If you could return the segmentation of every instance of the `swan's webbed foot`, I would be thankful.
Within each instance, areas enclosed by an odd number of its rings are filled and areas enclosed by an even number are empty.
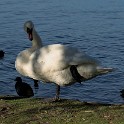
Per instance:
[[[52,98],[45,98],[43,101],[47,103],[57,102],[61,100],[60,99],[56,99],[56,97]]]
[[[70,68],[71,73],[73,78],[78,82],[81,83],[83,78],[84,80],[85,78],[79,74],[75,65],[72,65]]]

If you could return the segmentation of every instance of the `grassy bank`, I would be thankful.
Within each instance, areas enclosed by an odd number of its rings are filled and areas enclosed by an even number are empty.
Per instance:
[[[0,97],[0,124],[124,124],[124,105],[108,105],[93,103],[83,103],[78,101],[72,100],[65,100],[63,99],[58,102],[44,102],[44,100],[43,99],[29,98],[21,98],[21,99],[17,97]]]

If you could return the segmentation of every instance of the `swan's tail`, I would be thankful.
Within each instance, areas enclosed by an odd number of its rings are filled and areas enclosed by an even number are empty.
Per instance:
[[[97,71],[99,75],[102,74],[100,75],[104,74],[115,71],[115,69],[111,68],[98,68]]]

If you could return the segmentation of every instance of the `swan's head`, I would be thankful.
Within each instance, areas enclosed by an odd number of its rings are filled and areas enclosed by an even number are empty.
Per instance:
[[[33,38],[33,33],[34,25],[32,21],[26,21],[24,24],[24,29],[27,33],[30,41],[31,40],[32,42]]]

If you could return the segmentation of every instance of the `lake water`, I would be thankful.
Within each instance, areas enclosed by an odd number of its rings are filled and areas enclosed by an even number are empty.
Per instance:
[[[30,20],[34,22],[36,29],[39,33],[42,38],[44,45],[56,43],[60,43],[65,44],[76,47],[90,55],[100,60],[105,67],[110,67],[117,68],[116,71],[109,74],[103,76],[99,76],[93,79],[81,84],[76,83],[76,84],[66,87],[61,87],[61,98],[78,99],[82,101],[90,101],[108,103],[124,103],[124,99],[120,97],[120,90],[124,89],[124,1],[112,0],[60,0],[31,0],[30,1],[23,0],[20,2],[16,0],[1,0],[0,3],[0,49],[5,51],[5,57],[2,59],[0,59],[0,95],[16,95],[14,84],[15,86],[14,80],[19,74],[16,70],[14,65],[17,54],[21,51],[31,46],[31,43],[28,39],[26,34],[23,29],[23,25],[25,21]],[[35,90],[33,86],[33,82],[30,78],[22,77],[25,82],[29,83],[32,87],[35,93],[35,97],[53,97],[55,94],[55,84],[49,84],[39,83],[39,89]]]

